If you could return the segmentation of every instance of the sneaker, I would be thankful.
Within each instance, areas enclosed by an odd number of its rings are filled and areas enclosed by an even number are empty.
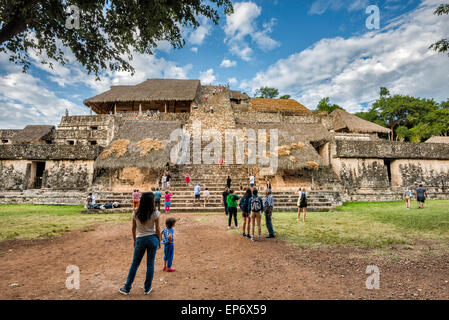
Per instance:
[[[273,235],[267,235],[266,238],[275,238],[275,236]]]
[[[123,287],[124,288],[120,288],[119,291],[121,294],[125,295],[129,295],[130,293],[131,292],[127,290]]]
[[[164,266],[163,271],[167,271],[168,269],[169,268],[165,267]]]
[[[234,227],[237,229],[239,229],[239,226]]]
[[[174,272],[177,270],[173,268],[169,268],[168,270],[167,268],[167,272]]]
[[[252,236],[250,236],[251,241],[255,242],[256,241],[254,237]]]
[[[243,233],[242,236],[245,237],[248,235],[245,233]]]
[[[151,287],[147,292],[146,290],[144,294],[147,295],[148,295],[152,292],[153,288]]]
[[[246,234],[247,239],[248,238],[251,238],[250,234]]]

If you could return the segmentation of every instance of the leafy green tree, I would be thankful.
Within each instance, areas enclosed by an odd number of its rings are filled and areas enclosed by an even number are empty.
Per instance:
[[[185,44],[180,29],[185,26],[195,28],[199,26],[198,17],[203,16],[217,24],[219,19],[218,10],[221,6],[226,14],[232,12],[231,0],[151,0],[145,1],[123,0],[96,1],[91,0],[0,0],[0,52],[7,52],[12,62],[23,65],[24,73],[30,67],[29,51],[34,51],[42,58],[42,62],[52,65],[51,60],[64,64],[68,61],[63,51],[63,47],[69,48],[80,63],[85,67],[89,74],[94,73],[97,77],[101,70],[108,69],[134,72],[133,68],[127,60],[132,58],[133,50],[142,54],[151,54],[158,41],[166,40],[175,48],[180,48]],[[79,23],[73,28],[71,14],[77,15],[72,9],[68,11],[70,4],[79,8]]]
[[[385,87],[380,87],[380,97],[385,97],[390,95],[390,94],[389,90]]]
[[[255,93],[255,97],[258,98],[276,98],[279,94],[279,90],[275,88],[267,87],[262,87],[258,89],[257,89]]]
[[[430,46],[430,48],[438,52],[448,52],[448,56],[449,54],[449,39],[441,39],[435,43]],[[449,14],[449,4],[441,4],[434,12],[434,14],[440,16],[444,14]]]
[[[339,106],[335,104],[331,104],[330,102],[330,98],[328,97],[324,97],[326,98],[321,99],[316,108],[319,111],[325,111],[328,113],[330,113],[336,109],[344,109]]]
[[[279,98],[280,99],[290,99],[291,97],[291,95],[284,95]]]

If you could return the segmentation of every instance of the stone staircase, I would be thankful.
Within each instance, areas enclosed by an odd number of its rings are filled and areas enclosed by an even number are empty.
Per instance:
[[[174,195],[171,200],[172,204],[171,212],[224,212],[224,208],[222,202],[222,193],[226,185],[226,180],[228,175],[232,178],[231,188],[241,197],[249,186],[249,170],[246,166],[238,165],[223,166],[221,170],[218,165],[182,165],[169,169],[172,177],[170,190]],[[339,193],[330,191],[314,191],[309,192],[308,211],[329,211],[335,209],[336,206],[341,204]],[[96,195],[98,204],[103,204],[116,201],[120,203],[121,208],[112,210],[117,212],[129,212],[132,207],[132,192],[104,192]],[[275,211],[297,211],[297,201],[298,197],[293,190],[279,190],[273,189],[273,195],[275,202]],[[202,198],[198,204],[194,205],[194,186],[200,182]],[[260,196],[264,196],[265,186],[265,181],[256,179],[256,187],[259,191]],[[211,195],[208,202],[204,208],[203,190],[207,187]],[[191,179],[190,187],[185,185],[185,172],[189,172]]]

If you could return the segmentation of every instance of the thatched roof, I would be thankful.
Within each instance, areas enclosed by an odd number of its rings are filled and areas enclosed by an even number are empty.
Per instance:
[[[21,131],[22,130],[12,129],[4,129],[0,130],[0,139],[12,139],[17,133]]]
[[[103,168],[118,169],[128,167],[163,169],[170,158],[170,151],[175,142],[170,142],[170,135],[173,130],[181,128],[181,122],[177,121],[152,121],[130,120],[125,120],[120,126],[114,140],[110,144],[95,161],[95,168]]]
[[[23,129],[17,132],[13,137],[14,143],[26,143],[39,142],[44,140],[51,139],[52,133],[55,127],[50,125],[28,125]]]
[[[239,91],[230,90],[230,99],[239,100],[248,100],[251,98],[245,93],[243,93]]]
[[[320,167],[323,163],[321,157],[312,145],[315,142],[324,142],[330,140],[330,134],[322,124],[291,124],[269,123],[252,125],[238,125],[237,129],[247,130],[252,128],[257,133],[259,129],[265,129],[268,136],[270,133],[270,129],[278,129],[278,168],[285,170],[296,170],[310,167],[311,163],[315,163]],[[267,144],[267,152],[270,148],[269,141]]]
[[[83,103],[88,106],[92,106],[96,104],[108,104],[122,102],[137,102],[160,101],[193,101],[197,94],[200,84],[200,80],[166,79],[149,79],[137,85],[129,85],[111,86],[110,90],[83,101]]]
[[[428,143],[442,143],[449,144],[449,136],[433,136],[424,142]]]
[[[250,102],[251,106],[250,107],[250,111],[259,112],[281,112],[297,114],[302,115],[307,115],[312,114],[310,110],[295,100],[291,99],[273,99],[257,98],[253,98]]]
[[[389,129],[381,126],[372,122],[367,121],[361,118],[347,112],[347,111],[340,109],[336,109],[330,114],[333,118],[333,129],[336,131],[346,130],[350,132],[363,133],[389,133],[392,131]]]

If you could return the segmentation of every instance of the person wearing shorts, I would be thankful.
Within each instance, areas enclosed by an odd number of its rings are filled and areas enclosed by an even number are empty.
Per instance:
[[[201,190],[200,184],[197,184],[194,188],[194,204],[196,204],[198,200],[199,203],[200,198],[200,194]]]
[[[418,205],[418,209],[423,209],[424,203],[426,199],[427,195],[426,190],[421,183],[417,189],[416,188],[415,194],[417,199]]]
[[[136,210],[139,206],[141,194],[140,194],[139,190],[134,190],[132,196],[133,206],[133,210]]]
[[[174,195],[168,192],[170,191],[166,191],[165,194],[164,199],[165,197],[164,201],[165,200],[164,202],[165,206],[165,213],[168,214],[170,213],[171,203],[171,197]]]
[[[250,185],[251,189],[254,188],[255,182],[255,178],[253,174],[250,176]]]
[[[251,239],[252,241],[256,241],[255,236],[255,224],[257,224],[258,230],[258,238],[260,242],[262,240],[261,235],[261,215],[263,208],[263,202],[262,198],[258,196],[258,191],[257,189],[253,189],[252,194],[253,192],[253,195],[249,202],[248,208],[248,212],[251,212]],[[256,210],[255,211],[256,204],[260,208]]]
[[[307,203],[307,199],[308,195],[305,188],[300,188],[298,191],[298,195],[299,195],[297,203],[298,208],[298,212],[297,219],[299,221],[301,217],[301,211],[303,211],[303,222],[305,222],[307,208],[308,204]]]
[[[413,196],[412,190],[411,189],[407,189],[404,193],[404,196],[403,196],[406,203],[406,208],[410,210],[411,200]]]
[[[251,221],[249,207],[248,209],[249,202],[252,196],[252,190],[248,188],[245,193],[243,197],[240,200],[239,206],[242,211],[243,229],[243,237],[251,238],[250,237],[250,229]]]

